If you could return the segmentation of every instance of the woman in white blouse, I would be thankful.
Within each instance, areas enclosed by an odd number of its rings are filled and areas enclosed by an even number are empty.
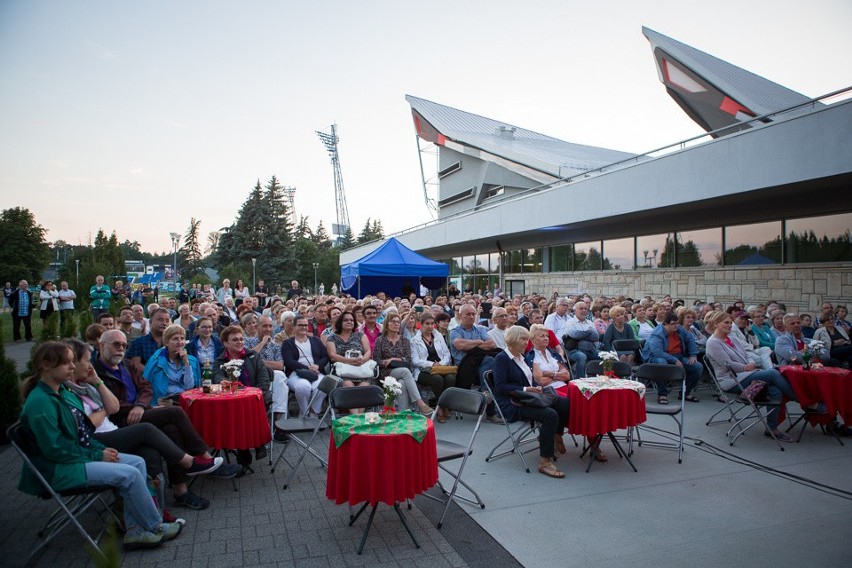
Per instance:
[[[411,341],[411,347],[412,367],[420,372],[416,377],[418,383],[431,389],[436,398],[440,398],[441,393],[447,388],[455,386],[456,377],[455,373],[443,374],[437,374],[432,372],[433,365],[451,365],[452,361],[450,352],[442,335],[435,330],[435,318],[430,314],[425,314],[421,320],[421,327]],[[445,422],[451,415],[450,411],[442,409],[437,418],[438,422]]]

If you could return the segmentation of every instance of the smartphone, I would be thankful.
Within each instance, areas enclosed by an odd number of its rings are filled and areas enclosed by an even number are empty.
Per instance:
[[[424,308],[424,306],[418,305],[416,306],[414,306],[415,313],[416,312],[423,312]]]

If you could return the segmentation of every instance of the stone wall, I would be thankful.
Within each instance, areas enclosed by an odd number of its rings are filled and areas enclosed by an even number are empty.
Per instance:
[[[852,304],[852,262],[832,265],[816,264],[711,268],[704,267],[661,270],[606,271],[584,272],[562,272],[535,274],[504,274],[504,280],[524,280],[526,294],[536,292],[547,296],[556,290],[562,295],[577,293],[612,296],[623,295],[636,299],[648,294],[658,299],[668,293],[673,299],[682,298],[688,305],[697,298],[727,304],[742,298],[747,305],[776,300],[784,303],[792,311],[817,312],[823,301],[848,305]]]

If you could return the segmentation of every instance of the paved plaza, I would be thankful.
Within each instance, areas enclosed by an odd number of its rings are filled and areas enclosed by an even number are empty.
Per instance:
[[[490,566],[548,567],[569,565],[610,566],[623,561],[632,567],[683,566],[796,566],[847,566],[852,550],[846,529],[852,502],[852,438],[843,446],[817,429],[807,429],[800,444],[787,444],[783,453],[756,428],[730,448],[725,439],[726,424],[704,426],[709,415],[720,407],[708,390],[701,390],[701,403],[686,406],[687,449],[681,465],[672,451],[645,446],[636,449],[633,459],[639,471],[635,474],[606,442],[609,464],[596,463],[588,475],[575,447],[557,462],[568,474],[565,480],[549,479],[535,472],[527,474],[515,454],[486,464],[483,457],[506,434],[503,426],[484,423],[464,477],[481,493],[486,509],[453,505],[440,531],[435,526],[441,510],[431,501],[419,496],[406,516],[422,548],[416,550],[391,508],[381,505],[362,556],[355,554],[367,514],[349,528],[347,505],[336,506],[325,497],[325,470],[310,460],[286,491],[281,488],[287,469],[281,466],[272,476],[266,461],[255,465],[255,473],[237,480],[238,492],[226,481],[200,478],[192,490],[212,501],[208,510],[171,509],[188,521],[182,536],[159,549],[123,554],[123,566],[163,564],[174,560],[187,567],[239,566]],[[5,566],[20,566],[37,541],[36,533],[51,509],[49,504],[15,490],[21,461],[11,448],[0,449],[0,473],[5,497],[0,504],[0,542]],[[83,566],[91,563],[75,530],[67,528],[37,560],[42,566]],[[435,425],[438,437],[463,441],[473,423],[468,419]],[[669,417],[649,417],[649,423],[672,432],[674,424]],[[87,526],[98,527],[97,518],[89,516]],[[538,457],[532,452],[527,459],[534,468]]]

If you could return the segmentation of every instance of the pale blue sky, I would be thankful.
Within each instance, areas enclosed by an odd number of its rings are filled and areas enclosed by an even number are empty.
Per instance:
[[[330,227],[335,215],[332,172],[328,157],[314,132],[338,123],[341,160],[351,222],[357,234],[367,217],[380,218],[390,233],[431,219],[423,201],[415,139],[406,93],[574,142],[640,153],[702,132],[666,94],[656,75],[649,44],[641,33],[642,24],[812,97],[851,85],[852,5],[849,1],[659,2],[432,1],[418,4],[386,1],[244,2],[77,2],[0,0],[0,194],[3,208],[26,205],[49,232],[47,239],[86,243],[98,227],[141,242],[146,250],[170,250],[169,231],[184,232],[191,216],[202,220],[202,233],[230,224],[255,181],[275,175],[286,185],[296,186],[296,211]]]

